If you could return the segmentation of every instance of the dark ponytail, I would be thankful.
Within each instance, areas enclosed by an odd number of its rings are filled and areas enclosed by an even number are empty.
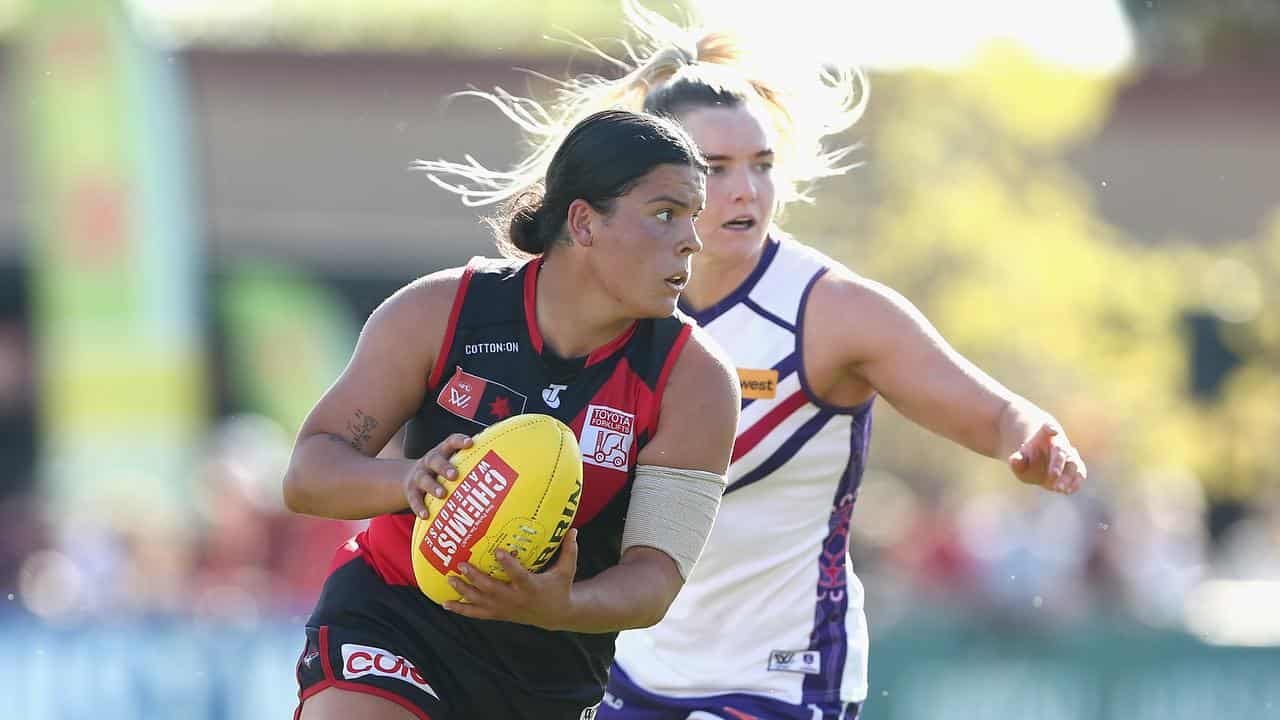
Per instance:
[[[607,213],[612,210],[613,201],[625,194],[654,167],[665,164],[686,165],[706,173],[707,167],[695,145],[683,129],[668,119],[618,110],[610,110],[593,114],[576,125],[563,140],[552,159],[543,183],[516,196],[490,224],[494,229],[500,251],[509,257],[545,254],[563,235],[569,205],[578,198],[586,201],[598,212]]]
[[[540,185],[522,193],[508,202],[498,222],[490,221],[496,235],[499,248],[503,255],[538,255],[547,251],[548,239],[542,229],[543,203],[543,195]]]

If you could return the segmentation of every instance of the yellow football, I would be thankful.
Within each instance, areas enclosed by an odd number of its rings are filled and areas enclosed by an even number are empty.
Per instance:
[[[415,578],[422,592],[438,603],[461,598],[446,580],[450,575],[459,576],[458,565],[464,561],[496,579],[509,579],[494,555],[497,548],[508,551],[525,567],[536,572],[545,567],[554,555],[576,514],[582,489],[582,467],[579,444],[571,429],[555,418],[541,414],[521,414],[496,423],[473,437],[473,446],[455,453],[451,461],[458,471],[457,481],[439,478],[447,493],[443,499],[427,495],[428,517],[415,519],[412,543],[412,559]]]

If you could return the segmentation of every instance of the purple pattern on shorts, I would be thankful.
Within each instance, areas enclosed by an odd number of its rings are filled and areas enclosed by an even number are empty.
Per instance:
[[[608,689],[598,711],[597,720],[685,720],[690,712],[700,711],[727,720],[813,720],[815,707],[822,711],[821,720],[856,720],[860,707],[858,703],[842,704],[838,701],[796,705],[764,696],[742,693],[731,693],[689,698],[676,698],[658,695],[642,689],[615,663],[611,670]]]

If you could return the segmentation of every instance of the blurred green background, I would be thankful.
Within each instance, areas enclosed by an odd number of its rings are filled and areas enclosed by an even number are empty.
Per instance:
[[[904,422],[882,403],[852,533],[854,563],[868,590],[872,695],[863,718],[1280,718],[1280,366],[1280,3],[1259,1],[793,2],[778,6],[705,0],[707,20],[867,68],[873,89],[867,116],[839,142],[859,144],[856,170],[817,187],[815,204],[789,207],[784,228],[913,300],[959,349],[1001,381],[1056,413],[1091,465],[1090,487],[1068,500],[1016,486],[1001,464],[974,457]],[[498,166],[517,159],[518,135],[492,107],[448,95],[471,86],[547,96],[551,87],[518,67],[553,76],[609,69],[563,42],[575,33],[609,48],[625,32],[615,0],[565,0],[520,4],[426,0],[0,0],[0,657],[13,661],[0,687],[26,718],[155,717],[244,718],[290,713],[299,633],[335,546],[359,526],[290,516],[280,505],[279,478],[301,417],[342,367],[368,311],[406,280],[494,249],[477,215],[408,170],[413,159],[473,155]],[[80,669],[75,689],[64,686],[67,666]]]

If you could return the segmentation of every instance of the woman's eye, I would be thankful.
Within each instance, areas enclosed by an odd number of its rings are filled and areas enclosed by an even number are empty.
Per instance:
[[[668,209],[662,210],[657,213],[656,216],[660,221],[665,222],[669,222],[672,217],[672,211]]]
[[[775,165],[771,162],[765,162],[757,164],[757,169],[762,172],[768,172],[772,170]]]
[[[708,168],[708,175],[716,175],[721,174],[724,170],[724,166],[717,166],[713,165]]]

